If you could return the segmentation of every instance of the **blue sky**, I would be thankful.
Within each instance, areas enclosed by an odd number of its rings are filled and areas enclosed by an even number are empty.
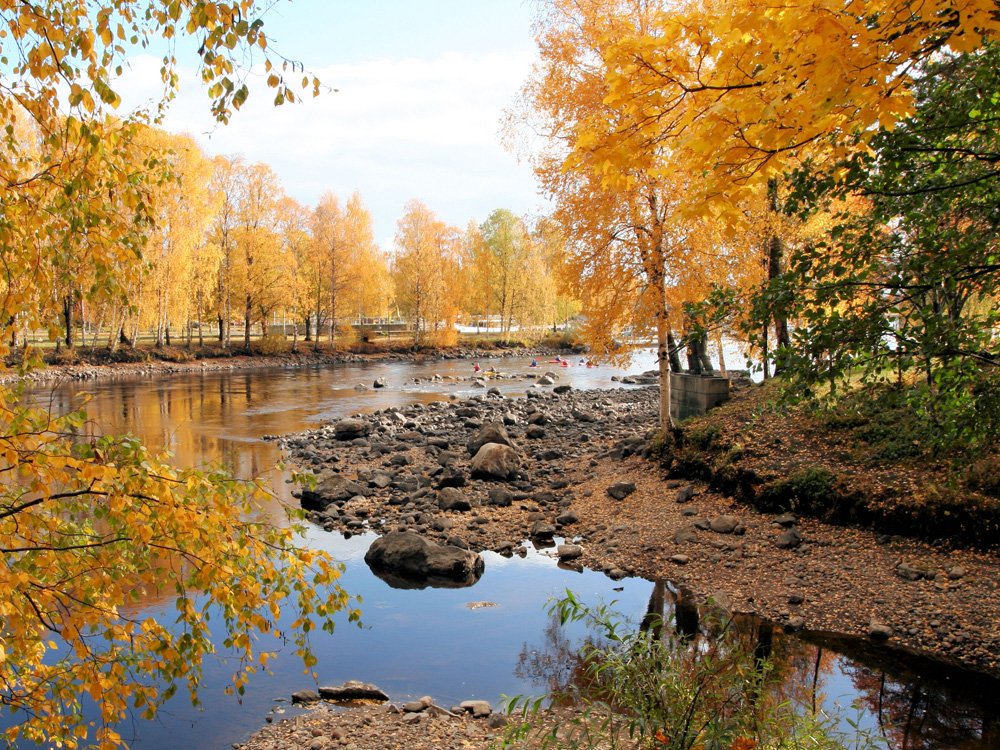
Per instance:
[[[463,228],[471,218],[481,223],[494,208],[506,207],[520,214],[536,214],[544,210],[529,167],[501,148],[498,135],[501,113],[512,102],[535,57],[530,2],[519,0],[432,0],[422,3],[408,1],[282,0],[263,18],[272,49],[303,64],[326,84],[339,90],[295,105],[272,107],[273,96],[263,86],[252,88],[249,101],[228,126],[214,125],[193,67],[182,76],[182,90],[163,125],[170,131],[191,133],[209,154],[242,154],[249,162],[267,162],[283,181],[287,194],[310,206],[328,189],[345,199],[357,189],[374,215],[377,241],[388,246],[406,201],[417,197],[447,222]],[[157,94],[159,59],[139,56],[132,60],[131,71],[120,84],[127,104]]]

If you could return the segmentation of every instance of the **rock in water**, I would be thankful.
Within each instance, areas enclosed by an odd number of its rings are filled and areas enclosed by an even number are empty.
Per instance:
[[[333,701],[351,701],[364,700],[389,701],[388,695],[374,685],[355,681],[348,681],[337,687],[319,687],[318,691],[321,698]]]
[[[374,541],[365,556],[365,562],[378,576],[394,587],[418,589],[430,586],[435,587],[457,588],[472,585],[481,577],[485,564],[483,558],[473,552],[449,545],[438,545],[413,532],[392,532]]]

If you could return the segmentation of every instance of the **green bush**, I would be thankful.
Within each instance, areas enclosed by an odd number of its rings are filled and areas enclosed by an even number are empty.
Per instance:
[[[761,509],[777,511],[794,511],[820,516],[824,511],[833,507],[835,499],[835,475],[826,467],[810,467],[795,472],[783,480],[766,485],[759,490],[756,503]]]
[[[711,449],[716,443],[721,434],[719,426],[713,425],[705,425],[703,426],[697,426],[692,429],[685,430],[684,435],[684,444],[696,450],[707,451]]]
[[[885,743],[861,730],[849,739],[835,732],[836,717],[786,701],[779,690],[769,690],[779,677],[771,660],[762,652],[757,628],[741,629],[732,618],[703,619],[700,633],[680,635],[648,615],[641,628],[633,629],[622,617],[607,606],[586,607],[568,590],[565,597],[550,605],[560,624],[582,622],[599,635],[583,644],[572,684],[541,698],[513,698],[506,707],[511,719],[501,747],[607,748],[632,747],[662,750],[785,748],[867,748]],[[570,710],[546,711],[545,704]]]

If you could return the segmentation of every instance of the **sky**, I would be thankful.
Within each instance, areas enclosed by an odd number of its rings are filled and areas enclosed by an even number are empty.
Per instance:
[[[298,62],[333,90],[293,105],[273,106],[273,92],[251,82],[250,99],[227,125],[217,125],[209,114],[208,100],[196,76],[194,56],[177,50],[183,69],[180,96],[172,103],[163,128],[191,134],[208,154],[241,155],[249,162],[267,162],[282,181],[287,195],[311,206],[329,189],[345,201],[357,190],[374,217],[376,240],[387,250],[406,201],[419,198],[444,221],[464,229],[470,219],[480,223],[497,207],[532,216],[545,211],[529,166],[501,147],[499,132],[503,110],[511,105],[535,58],[530,0],[367,0],[280,0],[263,18],[270,49]],[[160,58],[138,55],[118,86],[127,108],[158,96]]]

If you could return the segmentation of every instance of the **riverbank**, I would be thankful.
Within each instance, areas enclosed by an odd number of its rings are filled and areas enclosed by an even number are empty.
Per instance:
[[[179,373],[225,371],[264,368],[291,368],[341,364],[354,364],[392,362],[415,362],[440,360],[546,356],[551,352],[545,347],[527,347],[512,345],[504,348],[467,346],[431,349],[380,349],[373,347],[366,353],[344,350],[329,350],[312,351],[303,347],[297,354],[288,351],[277,354],[219,354],[206,358],[185,358],[181,349],[176,361],[165,359],[144,359],[140,361],[102,362],[82,356],[76,358],[67,356],[62,363],[47,365],[21,376],[9,371],[0,376],[0,385],[21,381],[32,383],[50,383],[70,380],[123,379],[164,375]]]
[[[665,578],[734,612],[757,614],[788,630],[835,631],[914,651],[1000,677],[998,558],[993,552],[942,544],[790,514],[761,511],[716,488],[683,459],[683,441],[667,467],[637,455],[655,448],[645,440],[658,403],[656,387],[579,392],[565,386],[537,386],[525,377],[527,399],[504,399],[484,381],[481,398],[387,410],[355,419],[352,434],[333,425],[279,441],[297,463],[313,470],[323,481],[306,500],[312,521],[332,532],[411,530],[437,543],[517,555],[525,538],[548,548],[568,566],[584,566],[617,577]],[[502,422],[520,463],[505,481],[474,476],[468,444],[485,422]],[[739,410],[742,398],[752,398],[756,387],[746,386],[727,410]],[[563,538],[575,544],[564,549],[551,540]],[[697,434],[698,421],[687,426],[686,434]]]

